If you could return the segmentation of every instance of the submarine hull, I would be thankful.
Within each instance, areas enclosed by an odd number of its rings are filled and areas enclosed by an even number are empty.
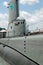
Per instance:
[[[40,65],[28,59],[24,56],[16,51],[15,51],[10,48],[5,46],[5,47],[2,45],[0,45],[0,56],[11,65]]]
[[[6,46],[6,45],[12,47],[14,49],[18,50],[20,52],[30,58],[39,64],[38,64],[43,65],[43,34],[42,35],[34,35],[34,36],[32,35],[33,36],[15,37],[15,38],[2,38],[0,39],[0,43],[3,43]],[[6,51],[3,50],[1,52],[4,51],[3,54],[6,53],[7,50],[5,49]],[[7,55],[11,54],[10,50],[9,52],[7,52]],[[18,56],[18,52],[17,55],[15,54],[16,55],[16,58]],[[5,56],[3,55],[1,53],[2,57]],[[8,47],[7,49],[9,49]],[[1,49],[1,47],[0,48]],[[4,49],[4,48],[2,47]],[[13,57],[11,56],[11,57]],[[6,47],[5,47],[6,48]],[[15,52],[15,51],[14,52]],[[10,52],[10,53],[9,53]],[[13,54],[13,53],[12,53]],[[18,58],[19,59],[19,58]],[[20,58],[21,59],[21,58]],[[22,60],[21,61],[22,61]]]

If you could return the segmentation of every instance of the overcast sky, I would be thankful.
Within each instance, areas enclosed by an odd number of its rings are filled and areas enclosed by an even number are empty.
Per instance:
[[[43,29],[43,0],[19,0],[19,8],[20,18],[22,18],[26,19],[27,27],[30,27],[29,28],[29,30],[33,31],[39,29]],[[8,22],[8,12],[7,5],[10,0],[0,0],[0,27],[2,27],[7,28]],[[29,26],[28,26],[28,25],[29,25]]]

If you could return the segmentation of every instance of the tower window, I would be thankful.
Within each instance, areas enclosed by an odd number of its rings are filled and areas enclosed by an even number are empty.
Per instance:
[[[22,25],[22,22],[21,23]]]
[[[20,24],[20,22],[17,23]]]
[[[23,23],[24,25],[24,22]]]
[[[11,28],[12,30],[12,25]]]

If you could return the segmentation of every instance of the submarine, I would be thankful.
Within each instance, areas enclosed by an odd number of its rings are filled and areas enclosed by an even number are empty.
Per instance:
[[[0,65],[43,65],[43,34],[33,35],[26,36],[25,33],[26,35],[26,26],[24,25],[26,25],[25,21],[26,23],[25,19],[18,19],[19,15],[19,5],[18,7],[19,1],[17,0],[10,0],[9,4],[8,2],[9,16],[9,21],[7,31],[5,34],[2,34],[1,32],[2,36],[2,37],[0,39]],[[4,35],[5,35],[7,36],[3,36]]]

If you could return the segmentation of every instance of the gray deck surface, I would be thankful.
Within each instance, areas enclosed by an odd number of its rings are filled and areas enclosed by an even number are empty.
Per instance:
[[[16,51],[15,51],[8,47],[3,47],[1,44],[0,47],[0,56],[5,60],[11,65],[40,65],[28,59],[24,56]]]
[[[14,48],[15,48],[27,56],[35,61],[41,65],[43,65],[43,34],[41,35],[37,35],[24,37],[12,38],[0,39],[0,43],[1,42]],[[27,44],[25,45],[26,49],[24,49],[24,44]],[[25,51],[27,52],[24,52]]]

